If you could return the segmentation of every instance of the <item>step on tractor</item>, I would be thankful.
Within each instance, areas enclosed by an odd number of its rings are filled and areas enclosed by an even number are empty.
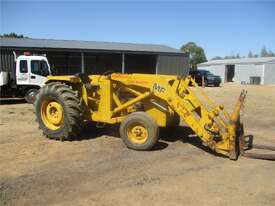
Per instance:
[[[119,133],[123,141],[128,148],[136,150],[150,150],[157,144],[159,137],[159,127],[174,127],[179,125],[180,119],[188,125],[203,143],[216,153],[228,157],[233,160],[237,159],[239,155],[250,156],[244,152],[244,148],[248,147],[247,139],[244,136],[243,125],[240,120],[240,112],[243,105],[247,92],[242,91],[231,115],[226,112],[223,105],[215,105],[190,76],[183,78],[171,75],[127,74],[114,73],[107,75],[86,75],[82,73],[70,76],[48,76],[48,79],[44,87],[40,89],[34,104],[36,115],[36,119],[45,137],[61,140],[77,139],[80,135],[82,127],[85,122],[95,122],[100,125],[120,123]],[[266,159],[274,158],[274,154],[270,156],[265,156]]]

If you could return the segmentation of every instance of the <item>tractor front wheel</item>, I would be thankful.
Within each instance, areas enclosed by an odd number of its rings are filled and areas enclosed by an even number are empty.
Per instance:
[[[159,136],[159,128],[155,120],[145,112],[134,112],[126,117],[124,121],[121,123],[120,128],[120,135],[122,139],[128,148],[136,150],[149,150],[157,143]]]
[[[36,98],[35,105],[36,119],[39,125],[39,127],[43,132],[43,134],[49,138],[60,140],[67,140],[75,138],[79,135],[81,131],[82,121],[82,113],[80,101],[78,97],[74,91],[67,85],[57,82],[55,83],[50,83],[42,88],[37,95]]]

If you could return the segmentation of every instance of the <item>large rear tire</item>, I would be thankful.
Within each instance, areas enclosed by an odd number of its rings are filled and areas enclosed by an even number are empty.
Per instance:
[[[70,140],[78,137],[81,131],[82,123],[83,123],[82,116],[83,112],[81,108],[80,100],[74,91],[67,85],[59,82],[50,83],[40,89],[38,95],[37,93],[35,104],[36,119],[39,125],[39,127],[43,132],[46,137],[58,140]]]
[[[138,150],[149,150],[153,148],[157,142],[159,137],[159,128],[155,120],[145,112],[134,112],[126,117],[124,121],[121,123],[120,128],[120,135],[126,146],[131,149]]]

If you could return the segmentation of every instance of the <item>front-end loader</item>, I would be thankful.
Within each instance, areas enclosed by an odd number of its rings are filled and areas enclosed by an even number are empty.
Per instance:
[[[72,76],[49,76],[45,86],[38,93],[35,103],[36,118],[40,128],[47,137],[55,139],[65,140],[79,137],[84,122],[96,122],[101,125],[120,123],[120,136],[127,147],[136,150],[149,150],[154,147],[158,140],[159,136],[159,127],[170,127],[179,124],[180,117],[210,149],[217,153],[228,157],[233,160],[237,159],[239,155],[244,153],[243,150],[245,144],[243,130],[243,126],[240,120],[240,112],[247,92],[243,90],[231,115],[226,112],[223,105],[215,105],[207,95],[202,91],[191,77],[181,78],[177,76],[167,75],[131,74],[126,74],[114,73],[109,75],[89,75],[79,74]]]

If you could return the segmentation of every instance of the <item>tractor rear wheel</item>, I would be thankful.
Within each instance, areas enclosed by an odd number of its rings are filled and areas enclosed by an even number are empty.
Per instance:
[[[35,105],[36,119],[40,128],[43,132],[43,134],[49,138],[59,140],[69,140],[75,138],[79,135],[81,131],[82,122],[82,111],[81,107],[80,100],[74,91],[67,85],[59,82],[50,83],[43,87],[39,92],[36,97]]]
[[[159,136],[159,128],[155,120],[145,112],[134,112],[126,117],[124,121],[121,123],[120,128],[120,135],[122,139],[128,148],[136,150],[149,150],[157,143]]]

